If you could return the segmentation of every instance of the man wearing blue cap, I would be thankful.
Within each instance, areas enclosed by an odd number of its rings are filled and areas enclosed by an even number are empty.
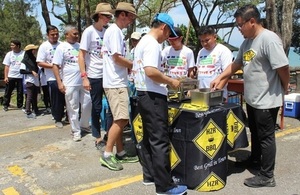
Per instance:
[[[166,84],[174,88],[178,88],[180,84],[178,80],[168,77],[163,74],[164,69],[161,62],[161,48],[160,44],[172,35],[178,36],[174,30],[174,24],[172,19],[167,13],[160,13],[155,16],[151,26],[150,32],[144,36],[142,38],[136,47],[134,55],[133,70],[134,79],[138,98],[138,107],[143,123],[143,140],[140,144],[141,148],[140,156],[140,161],[143,168],[143,184],[146,185],[155,184],[156,190],[156,194],[170,194],[175,195],[184,194],[187,190],[187,186],[176,185],[172,182],[170,161],[169,157],[170,153],[170,144],[168,132],[168,114],[167,91]]]

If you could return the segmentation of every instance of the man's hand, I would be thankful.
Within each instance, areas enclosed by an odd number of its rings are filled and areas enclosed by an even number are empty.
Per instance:
[[[180,81],[176,79],[172,79],[171,84],[170,82],[170,87],[174,89],[175,89],[179,88],[180,84]]]
[[[9,80],[7,76],[5,79],[4,77],[4,82],[7,83],[9,83]]]
[[[37,73],[34,71],[32,71],[32,75],[35,77],[38,77],[39,76],[38,73]]]
[[[82,79],[84,89],[90,91],[91,90],[91,86],[89,81],[88,78],[84,77],[83,80]]]
[[[60,91],[64,94],[66,93],[66,89],[63,83],[59,84],[58,83],[58,87]]]
[[[220,84],[220,80],[221,81],[219,77],[215,78],[210,84],[210,87],[211,91],[214,91],[219,88],[216,87]]]

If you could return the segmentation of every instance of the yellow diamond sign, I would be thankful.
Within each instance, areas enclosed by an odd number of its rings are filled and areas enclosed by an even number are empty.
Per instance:
[[[235,141],[241,133],[245,127],[244,123],[236,116],[232,110],[230,110],[227,115],[227,141],[230,146],[233,147]]]
[[[181,160],[175,149],[171,143],[170,157],[171,169],[173,170],[181,161]]]
[[[179,115],[180,113],[180,109],[176,108],[169,107],[168,110],[168,120],[170,127]]]
[[[205,180],[198,186],[197,186],[195,190],[200,192],[201,191],[213,191],[221,189],[225,187],[225,182],[213,172],[211,172]]]
[[[132,124],[134,128],[134,132],[137,142],[140,143],[143,139],[143,132],[142,119],[140,114],[138,114],[134,119],[132,123]]]
[[[200,151],[202,151],[208,158],[213,159],[219,150],[225,138],[225,135],[220,127],[211,119],[209,121],[204,128],[193,140],[193,141]]]

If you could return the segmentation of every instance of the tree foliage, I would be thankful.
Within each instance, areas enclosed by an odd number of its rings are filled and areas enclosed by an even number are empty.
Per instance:
[[[10,42],[12,39],[16,39],[20,41],[22,45],[22,48],[29,44],[39,44],[42,40],[42,36],[39,23],[37,20],[32,8],[32,2],[23,0],[0,0],[0,30],[1,28],[0,35],[0,59],[2,64],[3,59],[6,54],[10,49]],[[3,66],[1,66],[0,75],[2,79],[3,70]]]
[[[291,46],[294,47],[295,52],[299,54],[300,54],[300,1],[296,1],[295,9],[293,13],[293,28],[292,35]]]

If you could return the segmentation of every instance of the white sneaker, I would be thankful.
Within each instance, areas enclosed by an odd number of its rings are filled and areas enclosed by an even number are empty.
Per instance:
[[[81,141],[81,136],[79,135],[74,135],[73,137],[73,141],[77,142],[80,141]]]
[[[55,126],[58,128],[63,128],[63,126],[62,122],[55,122]]]
[[[27,114],[27,118],[37,119],[36,118],[36,114],[32,113],[31,114]]]

